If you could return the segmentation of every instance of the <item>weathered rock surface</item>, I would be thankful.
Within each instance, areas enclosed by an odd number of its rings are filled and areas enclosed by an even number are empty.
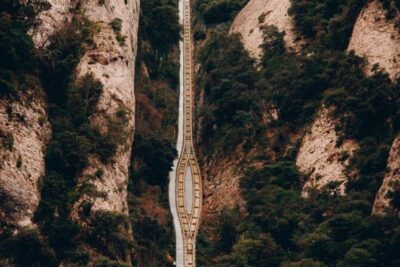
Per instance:
[[[359,16],[355,25],[348,49],[349,51],[354,50],[355,53],[366,58],[368,63],[366,70],[367,74],[371,74],[373,65],[377,64],[389,74],[392,80],[398,78],[400,73],[400,30],[396,24],[399,19],[399,14],[395,19],[389,20],[386,17],[386,12],[382,5],[377,1],[371,1],[364,9]],[[390,206],[390,201],[387,195],[393,188],[400,179],[399,172],[399,159],[400,139],[398,136],[393,142],[388,162],[387,171],[380,189],[377,193],[372,213],[376,215],[383,215]]]
[[[260,46],[263,42],[263,34],[260,28],[262,26],[271,25],[275,25],[280,31],[284,31],[286,34],[284,38],[288,48],[298,49],[300,47],[299,42],[295,42],[297,38],[294,29],[294,23],[292,17],[288,15],[288,10],[290,7],[290,0],[250,0],[248,4],[243,8],[233,21],[230,31],[232,33],[241,33],[243,44],[253,58],[259,59],[262,54],[262,50]]]
[[[349,51],[353,50],[358,55],[366,58],[368,62],[366,71],[370,74],[373,66],[377,64],[388,72],[391,78],[393,79],[399,76],[400,70],[400,29],[395,24],[395,20],[388,21],[386,18],[386,12],[382,5],[377,1],[371,1],[364,9],[359,16],[354,27],[353,32],[348,49]]]
[[[46,146],[51,136],[51,129],[47,117],[46,103],[44,95],[40,88],[35,88],[36,92],[29,91],[18,96],[19,100],[4,99],[0,100],[0,204],[1,208],[0,213],[0,220],[5,220],[11,225],[18,227],[33,227],[32,218],[40,199],[39,185],[40,179],[45,173],[45,166],[44,157]],[[48,39],[67,18],[71,2],[70,0],[49,0],[50,9],[41,13],[38,17],[38,25],[31,32],[32,38],[36,47],[40,48],[47,45]],[[12,139],[12,145],[9,144]]]
[[[202,166],[202,174],[207,178],[203,180],[203,193],[204,197],[203,204],[203,212],[206,218],[217,214],[224,208],[233,208],[239,206],[239,207],[243,206],[243,200],[240,191],[240,185],[241,171],[236,161],[227,159],[229,160],[215,162],[211,161],[207,161],[207,163]]]
[[[127,197],[128,171],[133,140],[135,100],[134,95],[134,75],[139,13],[139,0],[126,0],[105,1],[104,5],[99,5],[98,0],[88,0],[81,3],[80,7],[86,16],[99,27],[99,31],[94,34],[95,50],[88,50],[81,60],[77,68],[77,76],[81,77],[89,73],[102,82],[104,88],[95,112],[91,119],[92,126],[100,128],[105,134],[110,131],[110,119],[116,119],[117,111],[124,111],[126,118],[122,134],[123,142],[118,145],[117,152],[108,163],[103,163],[94,155],[90,157],[89,167],[85,169],[79,180],[81,184],[89,183],[95,186],[95,190],[102,196],[83,195],[74,208],[75,215],[84,201],[89,201],[93,203],[92,212],[100,210],[128,214]],[[111,22],[119,21],[122,29],[118,32],[112,29]],[[87,180],[89,177],[95,177],[98,170],[102,170],[101,178]],[[117,36],[124,38],[124,42],[118,41]]]
[[[4,220],[9,224],[16,227],[33,227],[32,218],[40,200],[39,182],[45,171],[44,153],[51,134],[51,130],[47,120],[46,107],[43,96],[29,92],[21,95],[19,100],[12,101],[9,99],[4,99],[0,100],[0,220]]]
[[[387,169],[382,185],[377,194],[375,200],[372,213],[375,215],[384,215],[390,207],[390,198],[387,194],[391,191],[397,186],[398,187],[400,180],[400,136],[397,136],[393,143],[389,156],[388,162]]]
[[[307,180],[303,188],[303,195],[307,197],[307,192],[312,188],[321,189],[331,182],[336,182],[340,183],[340,193],[344,193],[347,178],[345,172],[349,159],[358,146],[354,140],[346,140],[338,147],[337,145],[338,135],[335,129],[336,122],[330,118],[328,108],[322,108],[312,125],[310,130],[304,137],[298,154],[296,160],[296,164],[300,171],[307,176]]]
[[[39,14],[37,18],[38,20],[38,25],[32,31],[32,38],[36,46],[40,48],[44,47],[49,44],[49,37],[66,21],[73,17],[71,10],[76,4],[80,0],[47,0],[51,7],[47,10]]]

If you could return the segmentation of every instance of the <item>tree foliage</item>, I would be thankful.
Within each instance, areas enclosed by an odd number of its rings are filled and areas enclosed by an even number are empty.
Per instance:
[[[244,7],[248,0],[197,0],[195,6],[196,10],[200,13],[203,19],[205,24],[213,24],[226,22],[232,20],[237,13]]]
[[[361,11],[370,1],[364,0],[326,0],[322,1],[316,0],[291,0],[292,5],[288,13],[294,17],[296,26],[302,35],[311,41],[315,41],[327,48],[331,49],[344,50],[346,49],[353,30],[354,25]],[[386,10],[386,14],[387,19],[393,19],[399,10],[399,6],[398,1],[392,0],[380,0],[380,2]]]
[[[275,157],[257,160],[258,168],[247,168],[241,179],[240,188],[246,204],[246,211],[239,223],[232,225],[217,224],[211,234],[205,228],[199,238],[199,266],[397,266],[400,257],[394,253],[399,220],[396,216],[389,215],[381,218],[371,216],[371,210],[376,193],[382,183],[391,142],[397,132],[398,108],[398,82],[392,82],[384,71],[376,67],[370,77],[364,74],[365,60],[350,53],[344,53],[337,47],[323,43],[323,32],[334,33],[329,23],[316,27],[310,38],[315,38],[319,43],[303,53],[293,53],[285,49],[282,33],[273,26],[264,27],[265,38],[262,48],[264,52],[259,65],[255,67],[237,37],[215,30],[198,56],[202,66],[199,79],[199,88],[204,91],[204,110],[199,111],[199,117],[204,120],[204,126],[201,130],[201,139],[208,155],[225,155],[229,149],[243,151],[261,151],[265,148],[274,149],[276,143],[268,137],[273,133],[277,142],[278,152],[293,135],[308,125],[322,105],[333,111],[328,115],[338,122],[337,131],[339,135],[338,146],[346,137],[357,140],[360,146],[351,159],[348,169],[352,174],[347,185],[347,196],[341,196],[337,192],[337,184],[330,184],[319,192],[309,192],[309,199],[302,198],[301,192],[305,177],[300,174],[295,165],[295,152],[274,153]],[[272,106],[278,113],[276,121],[266,123],[262,115]],[[228,247],[221,246],[216,236],[224,235],[228,228],[233,237],[227,241]],[[311,2],[320,8],[328,8],[329,2],[301,1],[303,13]],[[330,15],[319,11],[314,15],[333,17],[347,8],[340,7]],[[216,221],[229,221],[229,216],[222,212]],[[396,202],[398,197],[395,190],[390,196]],[[344,33],[348,23],[337,36]],[[355,1],[341,3],[347,6]],[[301,20],[308,19],[307,14]]]

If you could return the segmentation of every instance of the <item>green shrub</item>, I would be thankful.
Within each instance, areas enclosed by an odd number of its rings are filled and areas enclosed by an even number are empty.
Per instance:
[[[68,108],[72,118],[73,123],[77,126],[87,122],[88,117],[95,111],[96,106],[103,91],[103,85],[99,80],[95,80],[92,73],[88,73],[70,86],[68,94]]]
[[[122,28],[122,20],[119,18],[114,18],[110,23],[111,28],[113,29],[115,33],[120,33]]]
[[[43,51],[39,54],[41,78],[42,83],[45,89],[50,102],[59,105],[65,104],[65,99],[69,99],[67,95],[69,92],[66,88],[70,86],[71,80],[71,76],[86,48],[91,46],[90,41],[92,38],[94,28],[92,23],[85,18],[75,18],[70,22],[65,24],[54,34],[49,39],[50,45]]]
[[[34,55],[34,45],[32,40],[27,31],[36,23],[36,15],[40,12],[50,7],[47,1],[36,1],[30,0],[23,4],[18,1],[5,0],[0,3],[0,19],[1,23],[0,28],[0,97],[5,96],[16,96],[19,92],[39,87],[39,83],[33,84],[36,86],[30,86],[31,75],[37,75],[37,62]]]
[[[130,238],[128,234],[128,219],[123,215],[119,213],[103,212],[98,211],[94,215],[92,219],[90,220],[90,224],[86,239],[86,241],[94,247],[98,249],[102,254],[107,256],[114,260],[119,259],[124,260],[126,255],[125,254],[130,246]]]
[[[326,0],[322,1],[316,0],[292,0],[292,5],[288,13],[294,16],[296,26],[303,36],[309,39],[314,40],[328,48],[333,49],[343,50],[347,48],[349,40],[351,36],[355,22],[362,9],[365,7],[368,2],[367,0],[354,0],[348,1],[342,0],[338,1],[332,0]],[[393,19],[399,11],[399,6],[398,1],[388,0],[380,0],[386,10],[387,19]]]
[[[177,0],[149,0],[142,2],[139,26],[139,41],[140,39],[139,48],[143,51],[139,51],[139,54],[144,60],[148,55],[149,59],[148,66],[152,72],[155,72],[158,68],[162,59],[168,59],[168,55],[176,48],[180,39],[180,29]],[[151,49],[147,49],[145,45],[149,45]]]
[[[3,148],[12,151],[14,146],[14,138],[12,134],[4,131],[0,129],[0,148]]]
[[[210,24],[221,23],[226,22],[232,20],[237,13],[241,10],[248,1],[249,0],[200,0],[196,1],[195,8],[201,15],[204,20],[205,24]]]
[[[307,0],[303,1],[297,0],[292,0],[292,5],[288,13],[294,16],[296,26],[303,35],[307,38],[314,39],[329,48],[342,50],[346,49],[352,32],[353,26],[360,12],[367,2],[367,0],[355,0],[347,1],[343,0],[337,1],[327,0],[323,1],[313,0]]]
[[[110,23],[111,28],[112,28],[116,35],[116,39],[121,46],[125,45],[126,38],[128,38],[125,35],[121,35],[122,25],[122,20],[119,18],[114,18]]]
[[[133,155],[135,155],[135,164],[133,170],[132,176],[134,180],[133,185],[139,180],[143,180],[150,185],[159,185],[163,190],[167,190],[168,181],[167,177],[172,168],[171,164],[176,155],[176,151],[172,144],[165,140],[161,140],[153,137],[147,138],[139,135],[135,135],[135,144],[133,147]]]
[[[54,252],[49,247],[46,243],[44,239],[40,236],[38,232],[34,230],[23,230],[15,236],[11,238],[5,239],[0,240],[0,257],[10,258],[16,266],[32,266],[55,267],[59,265]],[[14,266],[13,264],[8,266]]]

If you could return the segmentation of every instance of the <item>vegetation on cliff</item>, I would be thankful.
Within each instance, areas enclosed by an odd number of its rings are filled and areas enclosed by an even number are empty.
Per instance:
[[[28,30],[36,23],[35,19],[37,14],[48,7],[47,1],[28,1],[24,6],[17,1],[3,0],[0,5],[0,93],[0,97],[9,96],[16,97],[19,92],[34,89],[40,86],[37,81],[38,65],[34,55],[34,46],[31,38],[28,34]]]
[[[142,2],[139,30],[138,54],[136,62],[135,92],[136,96],[136,128],[131,163],[128,201],[129,199],[130,218],[133,230],[134,266],[162,267],[173,266],[172,260],[175,254],[172,218],[169,213],[168,194],[168,175],[176,155],[175,145],[177,132],[179,81],[179,48],[180,30],[177,0],[151,0]]]
[[[221,23],[229,21],[244,7],[248,0],[196,0],[195,3],[195,10],[200,13],[201,19],[203,19],[205,24],[212,24]]]
[[[366,0],[338,0],[340,1],[332,0],[321,1],[317,0],[291,0],[292,5],[288,13],[294,17],[296,26],[300,33],[310,41],[315,41],[327,48],[332,49],[343,50],[347,48],[349,40],[351,36],[355,22],[362,9],[370,1]],[[400,5],[399,1],[391,0],[379,0],[387,11],[387,18],[392,20],[399,11]]]
[[[204,125],[200,130],[201,146],[209,157],[226,155],[226,151],[257,152],[258,157],[248,160],[257,163],[258,168],[247,167],[243,174],[240,186],[245,203],[245,213],[239,209],[228,209],[215,216],[213,225],[204,223],[200,234],[198,248],[199,266],[398,266],[400,259],[395,248],[399,246],[400,231],[397,206],[385,217],[379,219],[370,215],[375,195],[382,181],[386,166],[390,143],[398,130],[398,83],[390,80],[387,74],[378,69],[368,78],[363,73],[364,59],[341,51],[346,45],[330,45],[320,38],[324,33],[318,32],[308,37],[315,39],[315,44],[303,53],[292,53],[285,50],[283,35],[274,25],[264,28],[265,40],[262,46],[264,54],[259,65],[254,67],[253,62],[243,47],[238,36],[230,35],[219,26],[215,29],[199,52],[201,67],[199,74],[199,90],[204,90],[204,104],[198,115]],[[320,192],[311,192],[307,200],[300,195],[305,178],[298,171],[295,165],[297,142],[295,137],[313,118],[322,105],[334,108],[331,117],[339,120],[338,130],[341,134],[338,144],[346,138],[356,139],[360,145],[349,165],[349,181],[345,197],[338,193],[338,184],[332,183]],[[277,111],[277,120],[264,120],[271,110]],[[317,27],[318,30],[334,33],[330,28]],[[300,16],[300,11],[294,8],[295,16]]]
[[[48,115],[52,128],[52,137],[46,152],[46,175],[42,178],[40,203],[34,219],[40,230],[24,231],[14,237],[12,231],[1,231],[0,253],[7,263],[19,266],[57,266],[60,262],[86,265],[89,257],[83,247],[90,243],[98,253],[103,254],[112,259],[119,259],[128,246],[125,238],[116,238],[120,231],[119,227],[112,227],[113,234],[103,235],[102,229],[109,227],[111,221],[123,224],[116,214],[97,214],[93,222],[88,221],[85,229],[71,219],[72,207],[85,189],[85,193],[98,194],[92,187],[77,188],[77,180],[82,171],[88,164],[88,155],[96,155],[106,163],[116,151],[119,139],[115,132],[122,133],[120,125],[125,124],[123,111],[117,114],[106,134],[90,125],[89,118],[94,112],[103,88],[102,84],[89,73],[77,79],[75,69],[85,50],[95,45],[92,38],[96,26],[80,14],[64,24],[50,39],[50,46],[35,52],[31,37],[27,35],[28,29],[34,25],[36,14],[46,6],[42,1],[33,1],[22,5],[5,1],[0,4],[2,21],[7,22],[2,29],[3,48],[1,52],[2,77],[2,94],[18,98],[18,93],[24,90],[36,88],[27,82],[35,81],[35,86],[42,86],[47,96]],[[101,246],[100,242],[92,242],[101,238],[109,247]],[[90,212],[90,203],[86,204],[86,217]],[[33,261],[26,265],[28,254]],[[9,243],[15,245],[12,250],[8,248]],[[30,78],[33,73],[37,79]],[[25,244],[20,240],[29,240]],[[99,220],[105,217],[109,220]],[[115,249],[109,250],[115,245]]]

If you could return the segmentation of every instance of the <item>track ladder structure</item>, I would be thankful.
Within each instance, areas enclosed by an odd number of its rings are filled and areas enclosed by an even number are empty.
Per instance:
[[[192,267],[196,266],[196,239],[200,222],[201,211],[202,207],[202,188],[200,170],[194,149],[193,140],[193,101],[194,97],[193,86],[193,46],[191,28],[191,0],[183,0],[183,30],[184,28],[183,38],[183,66],[183,143],[176,171],[176,202],[178,215],[182,233],[183,243],[183,255],[184,267]]]

